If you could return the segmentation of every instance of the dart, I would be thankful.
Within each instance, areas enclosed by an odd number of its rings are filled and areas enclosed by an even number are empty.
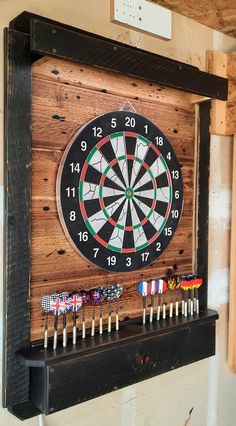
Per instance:
[[[150,283],[150,291],[151,299],[150,316],[150,322],[151,324],[153,320],[154,304],[154,296],[156,292],[156,280],[151,280]]]
[[[189,280],[189,276],[183,275],[180,277],[181,281],[180,288],[184,291],[184,299],[182,299],[182,304],[184,300],[184,310],[182,307],[183,314],[186,318],[188,314],[188,307],[187,294],[191,288],[191,280]]]
[[[86,336],[86,326],[85,319],[86,317],[85,312],[85,308],[87,304],[90,300],[90,296],[88,291],[84,290],[81,290],[79,293],[82,298],[82,338],[84,339]]]
[[[70,306],[73,313],[73,344],[76,344],[77,336],[77,325],[76,323],[77,313],[81,307],[82,305],[82,298],[79,294],[78,292],[75,292],[71,294],[69,298]]]
[[[47,348],[48,346],[48,315],[50,311],[50,304],[51,296],[49,295],[43,295],[41,298],[41,305],[43,309],[44,313],[44,348]]]
[[[114,298],[115,297],[115,293],[114,291],[115,287],[113,286],[111,286],[106,288],[107,299],[109,303],[108,312],[108,333],[112,332],[111,331],[111,302]]]
[[[63,347],[66,347],[67,343],[67,321],[66,316],[71,307],[69,299],[69,296],[67,292],[64,292],[60,294],[60,302],[61,300],[60,306],[62,310],[63,318]]]
[[[142,295],[143,299],[143,324],[147,323],[146,322],[146,300],[148,293],[148,287],[149,287],[147,282],[145,281],[138,283],[138,290],[141,295]]]
[[[176,279],[173,277],[167,280],[168,289],[170,290],[170,301],[169,316],[170,318],[173,317],[173,307],[172,292],[175,291],[176,285]]]
[[[188,296],[187,305],[187,310],[188,314],[193,315],[193,307],[192,292],[193,288],[192,287],[192,275],[187,273],[186,278],[189,282],[189,287],[187,291]]]
[[[203,279],[197,275],[195,273],[193,276],[193,280],[194,298],[194,313],[195,311],[198,315],[199,313],[199,304],[198,289],[203,283]]]
[[[100,293],[98,289],[93,289],[89,291],[90,296],[90,300],[92,304],[93,308],[92,315],[91,334],[91,337],[94,337],[95,333],[95,311],[96,305],[100,303]]]
[[[185,277],[187,278],[189,282],[188,297],[188,313],[192,316],[194,313],[194,279],[193,281],[194,276],[193,274],[189,274]]]
[[[115,295],[116,307],[116,331],[120,330],[119,329],[119,311],[118,300],[121,296],[123,292],[123,286],[122,286],[119,284],[118,283],[115,287],[114,291]]]
[[[156,282],[156,288],[158,295],[158,299],[157,316],[157,321],[161,320],[160,319],[161,305],[161,295],[165,293],[167,289],[167,282],[163,279],[158,279]],[[163,305],[163,319],[167,318],[166,317],[166,307],[165,300],[164,298]]]
[[[178,316],[179,314],[179,307],[178,294],[181,283],[181,281],[179,277],[177,276],[172,277],[175,279],[175,287],[176,293],[175,310],[175,316]]]
[[[103,319],[102,302],[105,300],[107,296],[105,289],[101,287],[99,287],[98,290],[100,292],[100,296],[99,311],[99,334],[102,335],[103,333]]]
[[[60,306],[61,301],[60,298],[60,294],[56,293],[55,293],[51,295],[50,304],[50,311],[53,313],[54,317],[54,329],[53,346],[54,351],[57,347],[57,343],[58,327],[58,316],[63,312]]]

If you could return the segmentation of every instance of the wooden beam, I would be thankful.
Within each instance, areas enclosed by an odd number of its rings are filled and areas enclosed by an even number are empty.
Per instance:
[[[236,133],[236,52],[227,53],[215,51],[210,51],[207,56],[208,62],[208,72],[213,73],[222,77],[227,78],[229,82],[228,87],[228,101],[214,100],[212,101],[211,116],[211,134],[226,135],[232,135]]]
[[[5,213],[4,220],[5,226],[4,265],[4,341],[9,342],[5,346],[3,364],[3,406],[11,406],[27,401],[29,394],[29,370],[20,364],[16,352],[23,347],[29,347],[30,322],[29,300],[30,254],[31,218],[30,214],[31,210],[31,131],[30,127],[31,119],[31,69],[29,45],[29,36],[19,32],[6,29],[4,34],[5,46],[5,106],[4,110],[5,146],[5,173],[4,177],[5,189]]]

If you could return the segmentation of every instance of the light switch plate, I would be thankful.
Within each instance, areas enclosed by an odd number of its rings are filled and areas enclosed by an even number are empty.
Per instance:
[[[155,3],[153,3],[147,0],[111,0],[112,9],[112,21],[118,23],[124,24],[128,26],[133,27],[139,30],[147,32],[153,35],[161,37],[169,40],[172,36],[172,12],[169,10]]]

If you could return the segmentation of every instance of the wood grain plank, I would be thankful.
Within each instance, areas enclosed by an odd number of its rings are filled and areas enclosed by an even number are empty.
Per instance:
[[[64,150],[67,144],[74,134],[82,125],[98,115],[103,114],[109,111],[120,109],[126,100],[126,97],[112,95],[108,93],[96,92],[96,97],[93,90],[73,87],[56,83],[51,83],[37,79],[33,79],[33,92],[32,125],[33,147],[38,148],[44,148],[56,150]],[[175,140],[183,139],[189,142],[189,148],[187,144],[181,149],[189,151],[184,153],[188,156],[192,156],[193,143],[190,142],[194,140],[194,112],[192,104],[189,107],[189,111],[179,108],[178,105],[172,106],[156,102],[154,109],[153,103],[135,100],[131,103],[138,113],[148,117],[152,121],[163,131],[173,144]],[[46,136],[44,130],[47,129]]]
[[[127,98],[136,100],[152,102],[160,102],[164,104],[176,105],[180,108],[185,109],[189,112],[189,107],[191,94],[166,87],[155,83],[151,83],[134,77],[130,77],[99,68],[96,69],[96,79],[94,79],[94,67],[82,64],[78,65],[71,62],[54,58],[44,57],[33,64],[33,77],[39,79],[58,83],[67,84],[79,88],[85,88],[115,95],[119,94]]]
[[[88,289],[100,285],[107,285],[118,282],[124,285],[125,292],[120,303],[120,312],[122,321],[125,317],[134,318],[141,315],[142,308],[141,301],[136,288],[138,282],[144,277],[148,280],[154,277],[164,276],[169,273],[185,273],[192,270],[192,252],[193,204],[195,182],[194,175],[194,144],[195,122],[194,107],[188,94],[180,100],[180,92],[169,89],[154,87],[142,81],[91,67],[87,67],[47,58],[33,65],[33,148],[32,171],[32,258],[31,285],[31,341],[42,339],[43,333],[43,316],[40,305],[41,295],[55,291],[69,291],[85,287]],[[137,111],[152,120],[168,137],[181,163],[184,186],[185,204],[180,224],[170,244],[162,256],[146,268],[127,274],[106,272],[89,263],[74,250],[65,236],[58,218],[55,192],[57,171],[63,151],[73,135],[81,125],[97,115],[120,108],[128,97],[136,97],[131,101]],[[87,327],[92,313],[89,307]],[[105,322],[107,318],[107,307],[105,307],[104,314]],[[52,320],[49,327],[52,333]]]

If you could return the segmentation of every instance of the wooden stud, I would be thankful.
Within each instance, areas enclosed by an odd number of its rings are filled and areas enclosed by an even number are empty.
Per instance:
[[[226,135],[233,135],[236,131],[236,52],[232,52],[228,53],[220,52],[214,51],[216,52],[208,52],[208,71],[221,76],[229,79],[228,88],[228,99],[226,102],[218,100],[212,100],[211,119],[211,134]]]

